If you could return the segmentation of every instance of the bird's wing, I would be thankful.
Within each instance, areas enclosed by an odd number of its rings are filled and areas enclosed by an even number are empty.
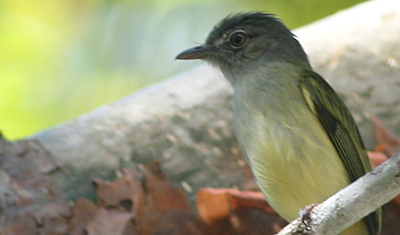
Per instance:
[[[302,73],[299,84],[304,98],[308,106],[318,119],[331,141],[337,152],[344,164],[346,169],[349,174],[349,178],[352,182],[356,180],[367,172],[371,170],[371,166],[357,126],[347,107],[341,99],[325,80],[315,72],[307,70]],[[378,211],[369,215],[366,219],[371,234],[375,234],[379,229],[379,223],[380,217]]]

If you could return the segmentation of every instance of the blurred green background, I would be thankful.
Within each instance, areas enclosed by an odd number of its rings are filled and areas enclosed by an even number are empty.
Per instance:
[[[362,0],[254,0],[246,1],[224,0],[215,1],[181,0],[68,0],[0,0],[0,130],[8,139],[17,139],[58,124],[108,103],[112,102],[151,84],[198,64],[200,62],[176,62],[173,58],[180,51],[203,41],[214,24],[230,13],[253,10],[260,10],[275,13],[285,21],[289,27],[293,29],[359,3]]]

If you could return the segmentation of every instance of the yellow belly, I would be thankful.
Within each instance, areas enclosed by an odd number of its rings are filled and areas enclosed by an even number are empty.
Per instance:
[[[267,200],[280,216],[289,221],[291,221],[298,217],[299,210],[311,204],[322,202],[335,193],[349,184],[348,174],[344,165],[323,129],[311,121],[309,125],[305,125],[301,128],[296,126],[285,126],[289,131],[282,131],[279,126],[275,129],[271,126],[264,132],[253,132],[260,134],[249,142],[252,143],[246,145],[245,150],[257,181]],[[347,235],[367,235],[368,231],[364,222],[360,222],[342,233]],[[310,126],[317,127],[309,129]]]
[[[264,144],[257,156],[249,156],[252,168],[258,183],[269,202],[283,218],[290,221],[298,217],[299,210],[310,204],[321,202],[349,184],[348,176],[344,166],[337,154],[330,143],[311,143],[304,143],[302,148],[294,148],[288,139],[287,145],[283,143],[279,150],[268,144]]]

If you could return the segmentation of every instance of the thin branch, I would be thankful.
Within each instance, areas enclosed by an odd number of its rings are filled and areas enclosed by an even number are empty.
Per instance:
[[[310,226],[315,234],[336,235],[357,222],[370,213],[374,211],[379,207],[385,204],[395,197],[400,194],[400,152],[397,155],[388,160],[347,187],[335,194],[324,202],[313,208],[310,215],[311,221]],[[278,235],[286,235],[294,233],[301,223],[301,219],[299,217],[278,233]]]

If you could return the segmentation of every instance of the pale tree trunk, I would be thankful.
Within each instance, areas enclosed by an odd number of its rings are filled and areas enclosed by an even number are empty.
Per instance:
[[[176,76],[130,96],[63,124],[41,132],[30,137],[37,140],[50,152],[66,171],[59,171],[53,175],[68,197],[72,199],[82,196],[91,196],[91,180],[96,177],[106,178],[115,175],[115,171],[127,167],[132,167],[158,159],[164,171],[174,182],[183,183],[193,196],[198,187],[229,187],[240,184],[243,178],[243,162],[232,130],[231,97],[233,92],[218,70],[205,65],[186,73]],[[305,48],[316,71],[325,77],[344,98],[359,124],[367,146],[373,147],[374,142],[372,125],[365,117],[364,112],[376,113],[393,130],[397,133],[400,116],[400,40],[400,1],[392,0],[377,0],[364,3],[307,26],[294,31]]]

